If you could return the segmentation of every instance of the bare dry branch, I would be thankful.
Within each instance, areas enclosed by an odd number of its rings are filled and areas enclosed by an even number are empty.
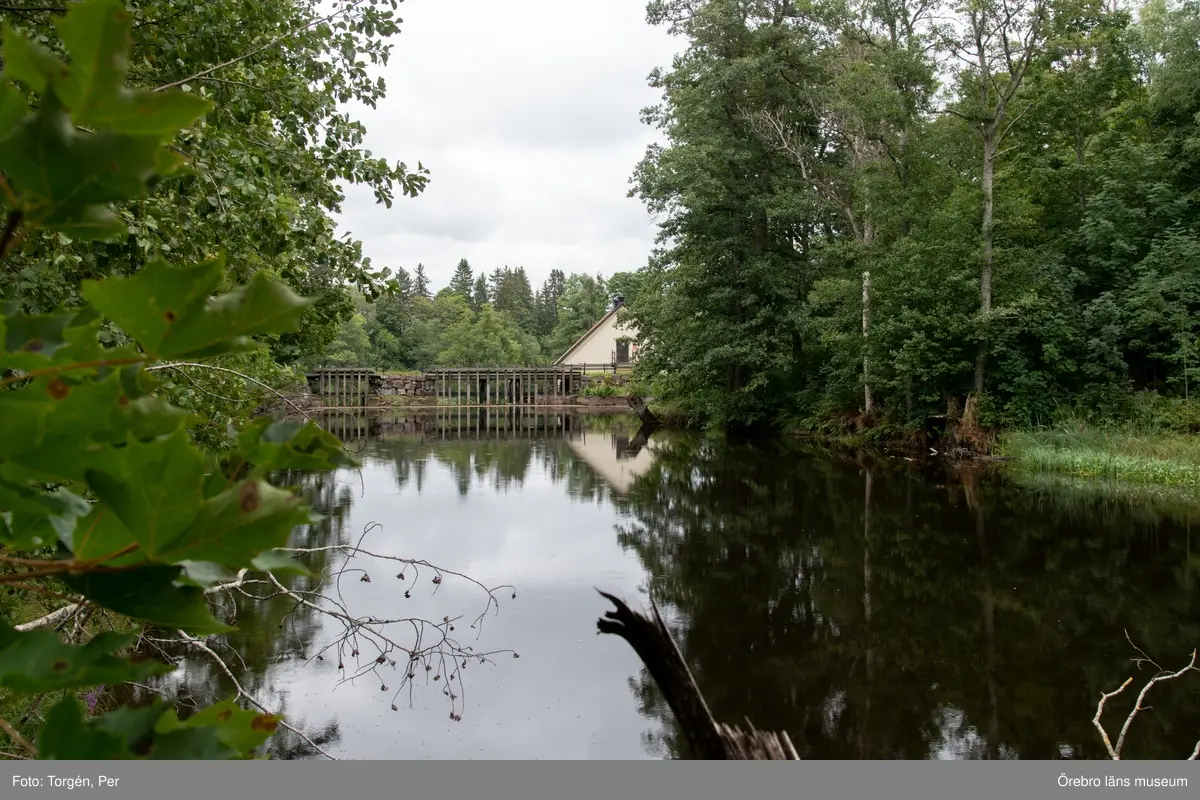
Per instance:
[[[15,626],[16,631],[26,632],[54,626],[60,623],[68,621],[86,606],[82,603],[70,604],[34,620]]]
[[[265,714],[270,714],[277,717],[252,695],[244,689],[224,660],[214,651],[201,641],[181,630],[177,632],[181,640],[193,647],[205,653],[213,659],[233,684],[239,696],[245,699]],[[317,752],[332,760],[338,760],[302,732],[280,718],[279,724],[302,739]]]
[[[1197,650],[1193,650],[1189,663],[1177,671],[1170,672],[1159,667],[1139,648],[1135,647],[1141,656],[1136,663],[1150,663],[1160,671],[1147,681],[1138,694],[1135,705],[1125,720],[1118,735],[1117,742],[1113,744],[1101,721],[1106,702],[1125,691],[1133,682],[1133,677],[1128,678],[1118,689],[1103,694],[1097,705],[1096,713],[1092,721],[1099,733],[1111,760],[1120,760],[1128,733],[1134,720],[1141,712],[1150,709],[1145,704],[1146,697],[1156,684],[1181,677],[1190,671],[1197,671]],[[1200,752],[1199,741],[1188,760],[1196,760]]]
[[[25,737],[8,722],[4,718],[0,717],[0,730],[9,736],[13,741],[35,757],[37,756],[37,747]]]
[[[16,631],[26,632],[54,626],[72,619],[76,614],[91,607],[83,602],[65,606],[34,620],[15,626]],[[234,581],[212,587],[206,590],[209,595],[236,588],[243,584],[248,570],[241,570]]]
[[[184,368],[190,368],[203,369],[235,375],[272,393],[306,418],[311,419],[310,415],[302,408],[275,388],[266,383],[239,371],[214,365],[195,362],[173,362],[164,364],[156,365],[146,368],[148,372],[170,369],[180,371]]]

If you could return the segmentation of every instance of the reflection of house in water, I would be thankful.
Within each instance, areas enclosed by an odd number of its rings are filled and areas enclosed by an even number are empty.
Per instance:
[[[648,471],[655,458],[655,444],[640,433],[635,436],[625,432],[593,432],[582,431],[566,435],[567,444],[573,452],[590,466],[615,492],[626,493],[636,479]]]

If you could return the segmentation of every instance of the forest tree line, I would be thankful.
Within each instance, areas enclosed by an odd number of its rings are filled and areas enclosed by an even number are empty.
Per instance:
[[[606,281],[556,272],[536,290],[521,270],[464,271],[439,290],[409,272],[377,268],[336,225],[348,184],[366,187],[387,207],[419,197],[431,175],[422,163],[388,162],[364,148],[365,127],[347,111],[351,101],[375,107],[387,93],[376,73],[401,26],[388,4],[336,4],[339,16],[323,22],[316,3],[266,0],[249,13],[234,1],[135,0],[128,79],[133,87],[171,86],[211,98],[218,109],[181,134],[175,146],[189,167],[118,210],[129,236],[100,245],[38,230],[0,266],[0,297],[34,314],[77,302],[82,279],[134,273],[155,257],[193,261],[224,253],[227,290],[262,268],[318,302],[306,312],[299,333],[268,336],[265,354],[228,358],[227,365],[271,383],[330,357],[390,369],[416,369],[480,358],[514,364],[551,362],[601,314],[616,286],[626,296],[639,333],[639,371],[656,395],[700,419],[728,423],[763,421],[814,426],[834,420],[905,424],[969,404],[983,424],[1032,425],[1068,408],[1107,418],[1188,407],[1200,369],[1195,310],[1200,303],[1200,253],[1195,195],[1200,178],[1200,10],[1195,2],[1152,0],[1133,8],[1091,0],[654,0],[647,19],[678,34],[681,52],[650,78],[663,100],[644,114],[663,136],[635,169],[632,191],[660,221],[662,239],[645,268]],[[15,2],[0,11],[13,30],[61,52],[50,5]],[[201,407],[213,401],[184,382],[177,401]],[[206,387],[222,397],[237,393],[231,384]]]
[[[661,219],[659,246],[642,274],[644,290],[633,315],[640,332],[640,370],[656,381],[656,393],[702,419],[731,423],[767,421],[818,427],[831,421],[903,425],[960,408],[984,425],[1045,423],[1066,408],[1099,419],[1186,408],[1200,375],[1200,244],[1196,200],[1200,175],[1200,5],[1152,0],[1137,7],[1085,0],[655,0],[648,5],[649,23],[667,26],[682,42],[673,64],[650,75],[663,100],[643,114],[666,141],[647,149],[631,190]]]
[[[537,366],[552,363],[610,310],[613,296],[620,295],[627,304],[636,303],[640,273],[618,272],[608,278],[554,269],[540,287],[535,291],[524,267],[502,267],[476,273],[466,259],[460,259],[447,286],[434,291],[423,263],[410,272],[401,266],[396,272],[393,290],[371,302],[362,292],[353,292],[353,313],[341,325],[327,352],[309,358],[311,365],[367,365],[384,370],[422,370],[434,367]]]

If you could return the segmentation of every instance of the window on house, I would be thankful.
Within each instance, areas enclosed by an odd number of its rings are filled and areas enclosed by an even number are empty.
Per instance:
[[[617,363],[626,363],[629,361],[630,349],[630,344],[628,340],[619,340],[616,344],[616,359]]]

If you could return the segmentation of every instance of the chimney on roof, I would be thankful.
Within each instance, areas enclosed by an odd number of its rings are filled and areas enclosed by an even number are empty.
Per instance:
[[[610,311],[621,308],[624,304],[624,295],[616,294],[611,297],[610,307]]]

